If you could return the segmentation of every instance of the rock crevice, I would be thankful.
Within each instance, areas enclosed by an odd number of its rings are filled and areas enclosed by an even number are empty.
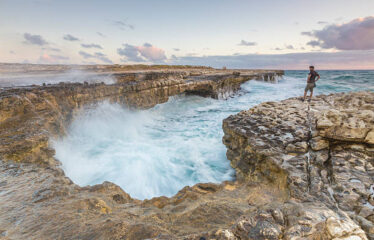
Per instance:
[[[272,80],[283,72],[271,71],[237,71],[188,68],[169,71],[136,71],[116,74],[117,83],[112,85],[98,84],[61,84],[2,90],[0,94],[0,236],[7,239],[228,239],[373,239],[374,207],[374,148],[373,144],[374,96],[373,92],[343,93],[316,97],[309,103],[293,98],[278,102],[267,102],[227,118],[223,123],[224,136],[223,141],[227,148],[227,156],[236,172],[237,180],[219,184],[203,183],[185,187],[171,198],[159,197],[142,201],[134,199],[119,187],[109,182],[92,186],[80,187],[67,178],[53,157],[54,152],[48,145],[49,137],[64,134],[66,125],[72,120],[81,107],[106,100],[136,108],[147,108],[166,101],[169,96],[184,93],[219,98],[236,91],[242,82],[252,79]]]
[[[301,204],[320,205],[318,212],[322,214],[330,211],[335,213],[338,217],[334,216],[344,231],[339,237],[348,237],[360,239],[373,238],[374,223],[373,214],[374,205],[369,201],[372,195],[374,154],[370,135],[366,134],[374,129],[374,94],[370,92],[359,92],[357,93],[344,93],[315,97],[311,103],[304,103],[296,98],[285,100],[278,103],[269,102],[261,104],[251,109],[230,117],[224,120],[223,127],[225,133],[224,142],[228,149],[227,156],[242,181],[253,180],[253,176],[262,176],[266,179],[278,178],[279,171],[283,171],[286,184],[282,186],[289,191],[290,197]],[[330,225],[337,226],[337,222],[332,224],[328,217],[324,220],[313,219],[313,225],[318,224],[326,228]],[[250,155],[243,149],[254,149],[261,151],[261,155]],[[314,235],[313,230],[309,229],[303,233],[311,239]],[[329,239],[336,238],[336,234],[328,229]],[[287,225],[285,230],[286,236],[291,226]],[[349,225],[354,232],[344,228]],[[267,164],[262,162],[271,163],[271,167]],[[238,142],[242,143],[238,149]],[[252,172],[246,170],[256,169]]]

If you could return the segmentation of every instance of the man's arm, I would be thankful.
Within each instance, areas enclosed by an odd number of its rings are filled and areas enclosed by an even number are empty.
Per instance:
[[[320,76],[317,72],[317,78],[316,80],[317,82],[320,78]]]

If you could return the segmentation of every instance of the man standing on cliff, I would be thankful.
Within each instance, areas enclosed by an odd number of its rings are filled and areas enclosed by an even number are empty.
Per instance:
[[[320,75],[315,71],[314,70],[314,66],[310,66],[309,68],[310,72],[309,72],[307,80],[307,84],[305,88],[303,101],[307,100],[306,99],[307,93],[309,89],[310,93],[310,97],[308,101],[310,101],[312,97],[313,93],[313,90],[316,85],[315,82],[316,82],[320,79]]]

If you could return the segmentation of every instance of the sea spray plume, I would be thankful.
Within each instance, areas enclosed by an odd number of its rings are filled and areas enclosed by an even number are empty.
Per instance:
[[[82,112],[70,126],[67,137],[62,139],[53,141],[53,145],[56,150],[56,157],[60,160],[67,175],[75,182],[82,186],[96,184],[105,181],[110,181],[116,183],[132,196],[141,199],[164,195],[171,196],[187,185],[191,185],[201,182],[218,182],[231,179],[232,171],[225,157],[225,150],[221,141],[221,133],[214,130],[211,132],[205,124],[200,122],[195,122],[193,117],[196,113],[191,108],[196,104],[207,101],[214,101],[198,97],[190,97],[186,99],[173,98],[167,103],[145,111],[131,111],[118,105],[105,102],[93,108],[89,108]],[[188,118],[190,122],[182,121],[183,116]],[[186,132],[186,128],[193,129],[191,133]],[[214,137],[217,133],[219,137]]]

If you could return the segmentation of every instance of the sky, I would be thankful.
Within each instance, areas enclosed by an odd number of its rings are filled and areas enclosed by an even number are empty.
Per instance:
[[[265,68],[304,69],[313,64],[319,69],[374,69],[374,0],[368,0],[245,0],[137,0],[108,0],[104,1],[94,0],[0,0],[0,62],[56,64],[177,64],[206,65],[219,68],[224,66],[232,68]]]

